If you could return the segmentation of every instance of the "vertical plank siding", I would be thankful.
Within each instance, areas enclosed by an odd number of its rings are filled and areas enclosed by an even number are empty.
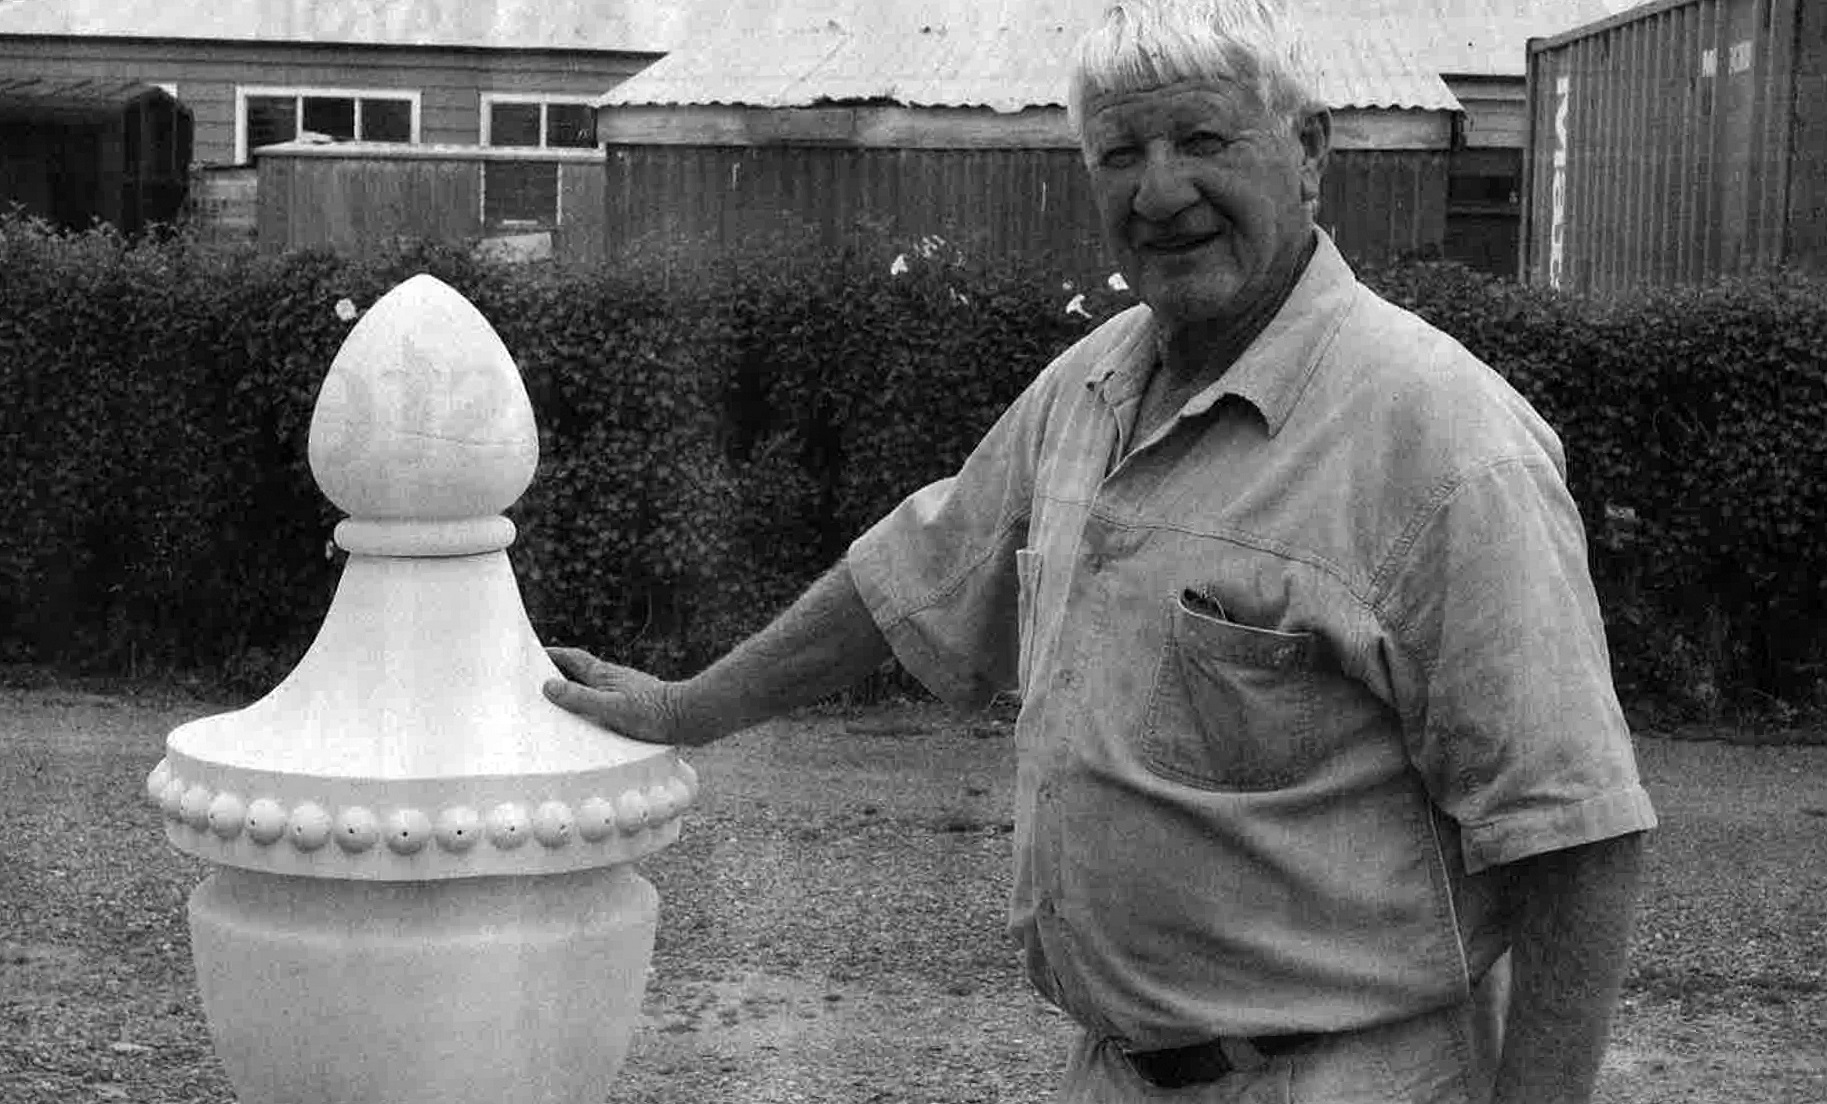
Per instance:
[[[1787,242],[1791,264],[1827,274],[1827,3],[1799,3],[1794,74],[1790,95],[1792,107],[1789,142],[1797,154],[1791,158],[1786,217]]]
[[[1077,149],[896,149],[799,146],[641,146],[609,146],[604,186],[605,240],[609,258],[652,247],[713,254],[738,248],[809,243],[827,249],[879,250],[889,255],[936,234],[978,259],[1022,259],[1078,275],[1110,271],[1085,170]],[[1437,254],[1445,234],[1446,151],[1344,151],[1335,153],[1323,187],[1320,218],[1348,256],[1364,264],[1408,254]]]
[[[1807,0],[1666,0],[1555,38],[1531,43],[1529,61],[1530,144],[1525,197],[1525,275],[1530,281],[1573,290],[1607,292],[1641,285],[1691,282],[1785,265],[1817,269],[1827,267],[1827,220],[1818,201],[1798,198],[1798,188],[1819,196],[1827,154],[1822,102],[1827,91],[1827,47],[1820,4]]]
[[[402,237],[462,242],[487,237],[482,208],[485,161],[474,153],[420,154],[410,157],[389,157],[372,151],[340,156],[333,148],[302,155],[276,151],[259,159],[257,234],[261,250],[275,252],[294,248],[327,247],[355,255],[367,254]],[[553,256],[563,260],[596,263],[603,257],[603,173],[600,160],[575,158],[552,162],[559,179],[559,217],[556,224],[533,233],[550,232]]]
[[[610,258],[638,249],[676,249],[691,253],[717,253],[739,248],[785,248],[809,244],[828,250],[893,251],[909,248],[930,234],[943,238],[974,258],[1025,258],[1050,262],[1071,271],[1107,270],[1082,165],[1076,150],[947,150],[770,146],[671,146],[609,147],[604,191],[605,237]]]
[[[1439,256],[1445,237],[1449,156],[1446,151],[1335,150],[1322,183],[1318,219],[1346,255],[1365,265],[1412,256]]]

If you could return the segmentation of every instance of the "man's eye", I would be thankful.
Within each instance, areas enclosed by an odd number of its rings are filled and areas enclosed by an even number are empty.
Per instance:
[[[1184,151],[1193,156],[1207,156],[1222,152],[1231,144],[1230,140],[1222,135],[1211,132],[1196,132],[1185,139],[1181,144]]]
[[[1106,168],[1123,168],[1130,167],[1138,163],[1141,157],[1139,149],[1132,146],[1119,146],[1104,151],[1099,158],[1100,165]]]

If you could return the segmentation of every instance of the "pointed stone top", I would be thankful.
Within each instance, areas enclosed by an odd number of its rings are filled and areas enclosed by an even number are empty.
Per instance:
[[[539,453],[531,403],[512,357],[484,316],[457,291],[433,276],[420,273],[386,293],[355,325],[333,362],[318,397],[309,434],[309,462],[325,496],[353,517],[338,533],[338,541],[351,550],[413,555],[411,533],[442,533],[416,554],[465,554],[504,546],[513,529],[497,516],[515,502],[531,482]],[[390,548],[356,548],[343,538],[350,533],[391,533]]]

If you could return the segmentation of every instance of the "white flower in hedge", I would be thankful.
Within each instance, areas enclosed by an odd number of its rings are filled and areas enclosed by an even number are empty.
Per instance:
[[[1081,293],[1075,295],[1069,302],[1065,308],[1065,314],[1070,315],[1077,315],[1088,319],[1091,317],[1085,306],[1085,295]]]
[[[905,254],[898,254],[889,267],[890,274],[897,277],[906,274],[909,270],[909,265]]]
[[[1119,292],[1130,290],[1126,280],[1120,272],[1110,274],[1107,280],[1107,285],[1112,291]]]
[[[969,298],[955,288],[948,287],[948,293],[953,302],[963,306],[968,306],[970,302]]]
[[[335,304],[334,310],[337,317],[343,322],[352,322],[359,316],[360,312],[355,303],[351,299],[344,297]]]

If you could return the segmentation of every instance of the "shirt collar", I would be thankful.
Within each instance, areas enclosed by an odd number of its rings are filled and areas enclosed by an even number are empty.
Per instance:
[[[1236,396],[1259,411],[1271,438],[1285,425],[1349,307],[1356,284],[1355,276],[1326,232],[1316,229],[1318,244],[1293,292],[1264,330],[1221,378],[1189,399],[1180,410],[1181,417],[1199,415],[1227,396]],[[1117,342],[1089,373],[1085,383],[1114,407],[1140,396],[1153,366],[1156,349],[1152,313],[1141,307],[1141,323],[1133,328],[1128,339]]]

